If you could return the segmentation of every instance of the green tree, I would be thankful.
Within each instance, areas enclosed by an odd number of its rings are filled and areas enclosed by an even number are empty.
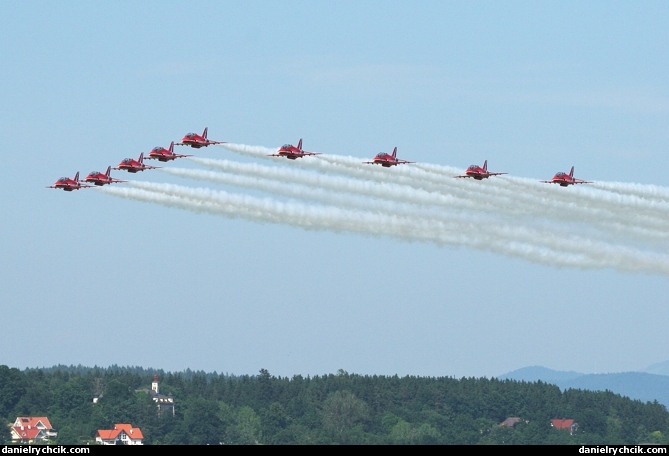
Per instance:
[[[323,426],[327,432],[334,436],[335,440],[341,443],[349,443],[350,434],[357,425],[361,425],[369,417],[369,408],[365,402],[357,398],[354,394],[349,391],[337,391],[330,394],[324,402],[322,410],[322,414]]]
[[[649,433],[643,441],[638,443],[644,443],[660,445],[665,445],[667,444],[667,440],[663,435],[661,431],[654,431],[650,433]]]
[[[626,442],[623,436],[623,421],[615,410],[611,410],[606,420],[607,431],[606,435],[609,440],[611,444],[622,444]]]
[[[5,426],[3,425],[1,426],[0,427],[0,444],[3,444],[10,441],[11,439],[11,431],[9,426]]]
[[[513,444],[512,441],[515,434],[518,434],[517,430],[504,426],[496,426],[489,431],[486,435],[482,436],[479,443],[487,445],[492,445]]]
[[[401,418],[391,412],[383,413],[381,420],[382,427],[385,432],[390,433],[393,427],[401,421]]]
[[[5,365],[0,365],[0,417],[4,417],[8,416],[12,413],[14,408],[25,392],[24,374],[19,370],[15,368],[10,368]]]
[[[101,408],[102,415],[107,423],[106,426],[111,426],[116,423],[129,423],[133,424],[133,413],[135,398],[130,388],[130,386],[117,379],[111,379],[106,385],[103,397],[100,398],[97,405]]]
[[[285,431],[291,421],[282,404],[278,402],[274,402],[270,404],[270,406],[262,415],[262,429],[265,443],[272,444],[277,444],[290,443],[284,440],[288,437]]]
[[[261,420],[251,407],[245,406],[240,408],[237,414],[236,425],[236,433],[238,441],[237,443],[246,445],[259,444],[262,438],[261,425]]]
[[[391,441],[395,444],[402,445],[415,444],[417,436],[416,432],[411,424],[405,421],[400,419],[392,428],[390,434]]]
[[[63,426],[58,432],[58,434],[54,442],[61,445],[76,445],[81,443],[80,439],[76,431],[72,427],[68,426]]]
[[[46,385],[43,381],[34,381],[29,383],[29,385],[25,390],[25,392],[16,405],[15,408],[18,414],[26,416],[37,415],[45,415],[49,405],[52,401],[51,395]]]
[[[81,406],[92,404],[92,395],[83,383],[74,378],[65,383],[61,383],[53,389],[52,398],[52,409],[60,411],[62,417],[76,417],[81,418],[80,414],[82,413]]]
[[[185,409],[184,416],[184,426],[188,433],[188,443],[196,445],[205,445],[218,444],[224,440],[224,434],[222,426],[222,422],[218,415],[219,410],[219,406],[217,402],[199,397],[187,402],[184,405]]]
[[[426,445],[433,445],[439,443],[440,435],[438,430],[433,426],[427,423],[423,423],[416,429],[416,443]]]

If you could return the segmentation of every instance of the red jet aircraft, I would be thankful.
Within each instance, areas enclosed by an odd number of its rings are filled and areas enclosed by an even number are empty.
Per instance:
[[[573,177],[574,170],[574,166],[572,166],[570,171],[568,174],[564,172],[559,172],[549,181],[542,181],[540,182],[558,184],[561,186],[566,187],[570,185],[579,184],[583,184],[592,183],[591,181],[587,181],[579,179]]]
[[[45,188],[50,188],[61,189],[65,191],[70,191],[77,190],[81,188],[86,188],[91,186],[87,185],[83,185],[79,179],[79,172],[77,172],[74,178],[64,177],[58,179],[52,186],[48,186]]]
[[[176,143],[176,145],[181,145],[190,146],[198,149],[202,147],[206,147],[210,145],[221,144],[226,142],[215,141],[209,140],[207,137],[208,127],[205,127],[201,136],[195,133],[189,133],[185,136],[183,138],[180,143]]]
[[[127,182],[128,181],[113,178],[110,176],[111,166],[108,167],[105,173],[94,171],[88,174],[88,175],[84,180],[84,182],[92,183],[97,186],[102,186],[106,184]]]
[[[465,175],[454,176],[457,178],[472,178],[478,180],[486,179],[492,176],[507,174],[509,173],[504,172],[489,172],[487,169],[487,160],[485,160],[483,166],[474,165],[470,165],[465,172]]]
[[[188,157],[193,155],[175,154],[174,151],[174,142],[171,142],[169,149],[166,149],[163,147],[158,146],[153,148],[149,155],[146,159],[156,159],[162,162],[166,162],[178,158]]]
[[[285,144],[278,150],[276,154],[271,154],[267,156],[271,156],[286,157],[287,159],[294,160],[301,157],[315,155],[319,155],[320,153],[311,152],[307,152],[302,149],[302,139],[300,139],[297,146],[294,146],[290,144]]]
[[[368,162],[363,163],[370,164],[379,164],[385,167],[389,167],[401,164],[416,163],[411,161],[401,160],[396,158],[397,148],[396,146],[391,154],[385,153],[382,152],[376,155],[373,160]]]
[[[119,170],[125,170],[131,173],[134,173],[148,169],[155,169],[160,167],[145,165],[143,162],[143,153],[140,153],[138,160],[136,160],[129,158],[124,159],[118,166],[112,169]]]

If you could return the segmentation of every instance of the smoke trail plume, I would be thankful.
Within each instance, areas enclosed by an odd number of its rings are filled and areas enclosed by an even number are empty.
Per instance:
[[[103,188],[99,190],[112,195],[194,211],[265,222],[288,224],[308,229],[328,230],[338,232],[352,232],[376,236],[388,236],[410,241],[430,242],[440,245],[465,246],[494,252],[544,264],[585,268],[613,268],[618,270],[669,274],[669,257],[628,247],[594,241],[576,236],[566,236],[560,231],[511,225],[501,225],[495,221],[488,223],[466,218],[449,221],[386,214],[329,206],[318,206],[238,195],[198,188],[143,182],[131,182],[136,188]]]
[[[192,158],[195,163],[224,171],[229,174],[215,173],[196,170],[162,170],[169,173],[191,178],[256,188],[307,199],[320,198],[322,190],[352,194],[427,207],[436,207],[444,209],[485,213],[507,218],[523,217],[529,220],[543,220],[552,219],[561,224],[586,224],[595,229],[603,236],[625,236],[633,240],[661,243],[669,239],[669,219],[645,214],[636,209],[635,217],[629,217],[629,211],[621,213],[616,204],[612,203],[614,210],[609,210],[603,201],[592,202],[588,198],[565,205],[543,196],[532,196],[532,191],[523,191],[520,198],[513,198],[510,194],[498,191],[493,186],[486,192],[467,191],[459,192],[449,188],[434,188],[430,191],[401,184],[371,181],[339,175],[328,175],[306,171],[299,168],[274,167],[220,160]],[[233,178],[230,174],[250,176],[260,179],[267,179],[291,184],[291,188],[272,187],[262,180],[251,180],[241,184],[239,178]],[[314,190],[295,187],[294,184],[309,186]],[[480,186],[478,182],[465,185],[476,188]]]

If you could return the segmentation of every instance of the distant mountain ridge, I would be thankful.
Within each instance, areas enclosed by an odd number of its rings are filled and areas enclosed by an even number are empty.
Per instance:
[[[503,379],[501,380],[508,379],[522,381],[528,381],[533,382],[540,381],[548,383],[552,383],[568,381],[586,375],[586,374],[570,371],[558,371],[540,366],[531,366],[516,370],[496,378]]]
[[[507,379],[519,381],[534,382],[541,381],[547,383],[554,384],[564,390],[571,388],[594,391],[610,391],[614,393],[644,402],[650,402],[657,401],[669,409],[669,376],[658,372],[669,372],[669,361],[652,365],[642,372],[631,372],[600,374],[586,374],[570,371],[558,371],[540,366],[534,366],[522,368],[497,377],[501,380]]]
[[[656,363],[649,366],[644,372],[661,375],[665,375],[669,376],[669,361],[663,361],[665,362]]]

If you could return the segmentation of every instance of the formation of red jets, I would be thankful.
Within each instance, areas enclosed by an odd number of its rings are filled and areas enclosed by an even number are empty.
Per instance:
[[[79,172],[76,173],[74,178],[64,177],[57,180],[52,186],[46,188],[55,188],[70,192],[77,189],[105,185],[115,183],[122,183],[127,181],[114,178],[111,177],[110,173],[111,169],[118,170],[123,170],[131,173],[135,173],[150,169],[161,168],[157,166],[148,165],[144,163],[144,153],[142,152],[137,159],[129,158],[125,158],[115,167],[108,166],[105,173],[94,171],[90,173],[83,180],[79,180]],[[169,148],[165,148],[160,146],[154,147],[149,153],[147,159],[154,159],[162,162],[166,162],[180,158],[192,156],[184,154],[178,154],[174,152],[174,146],[177,145],[189,146],[197,149],[211,145],[218,144],[222,144],[225,142],[209,140],[207,136],[208,129],[206,127],[201,135],[194,133],[187,133],[179,143],[171,142]]]
[[[209,129],[205,127],[202,134],[190,133],[184,136],[179,143],[171,142],[169,149],[159,146],[152,149],[146,158],[166,162],[192,155],[174,153],[174,145],[191,147],[197,149],[211,145],[222,144],[227,142],[208,140],[207,135]],[[113,178],[109,175],[112,167],[108,166],[105,173],[94,171],[88,174],[83,180],[79,180],[79,171],[75,174],[74,178],[63,177],[47,188],[61,189],[65,191],[71,191],[89,187],[101,186],[113,183],[122,183],[127,181]],[[283,157],[293,160],[307,156],[321,155],[317,152],[307,152],[302,149],[302,138],[297,145],[286,144],[279,148],[276,153],[268,156]],[[140,153],[138,159],[126,158],[120,162],[113,170],[124,170],[130,173],[135,173],[149,169],[155,169],[161,167],[144,164],[144,153]],[[476,180],[482,180],[493,176],[509,174],[505,172],[490,172],[487,168],[487,159],[482,166],[472,165],[467,168],[464,175],[453,176],[457,178],[472,178]],[[369,164],[378,164],[384,167],[415,163],[397,158],[397,147],[390,153],[380,152],[372,160],[362,163]],[[559,172],[550,180],[540,181],[544,183],[558,184],[563,187],[571,185],[593,183],[573,177],[574,167],[573,165],[569,173]]]
[[[302,140],[301,138],[296,146],[289,144],[285,144],[274,154],[268,156],[284,157],[291,160],[307,156],[321,154],[316,152],[307,152],[302,149]],[[476,180],[482,180],[493,176],[509,174],[505,172],[490,172],[487,168],[487,160],[485,160],[482,166],[476,165],[472,165],[467,168],[464,175],[454,176],[457,178],[472,178]],[[413,162],[397,158],[397,147],[395,147],[391,154],[383,152],[376,155],[371,161],[362,162],[366,164],[378,164],[384,167],[390,167],[402,164],[409,164]],[[592,182],[579,179],[573,177],[574,166],[573,165],[569,173],[559,172],[549,181],[540,181],[546,183],[553,183],[565,187],[570,185],[592,183]]]

